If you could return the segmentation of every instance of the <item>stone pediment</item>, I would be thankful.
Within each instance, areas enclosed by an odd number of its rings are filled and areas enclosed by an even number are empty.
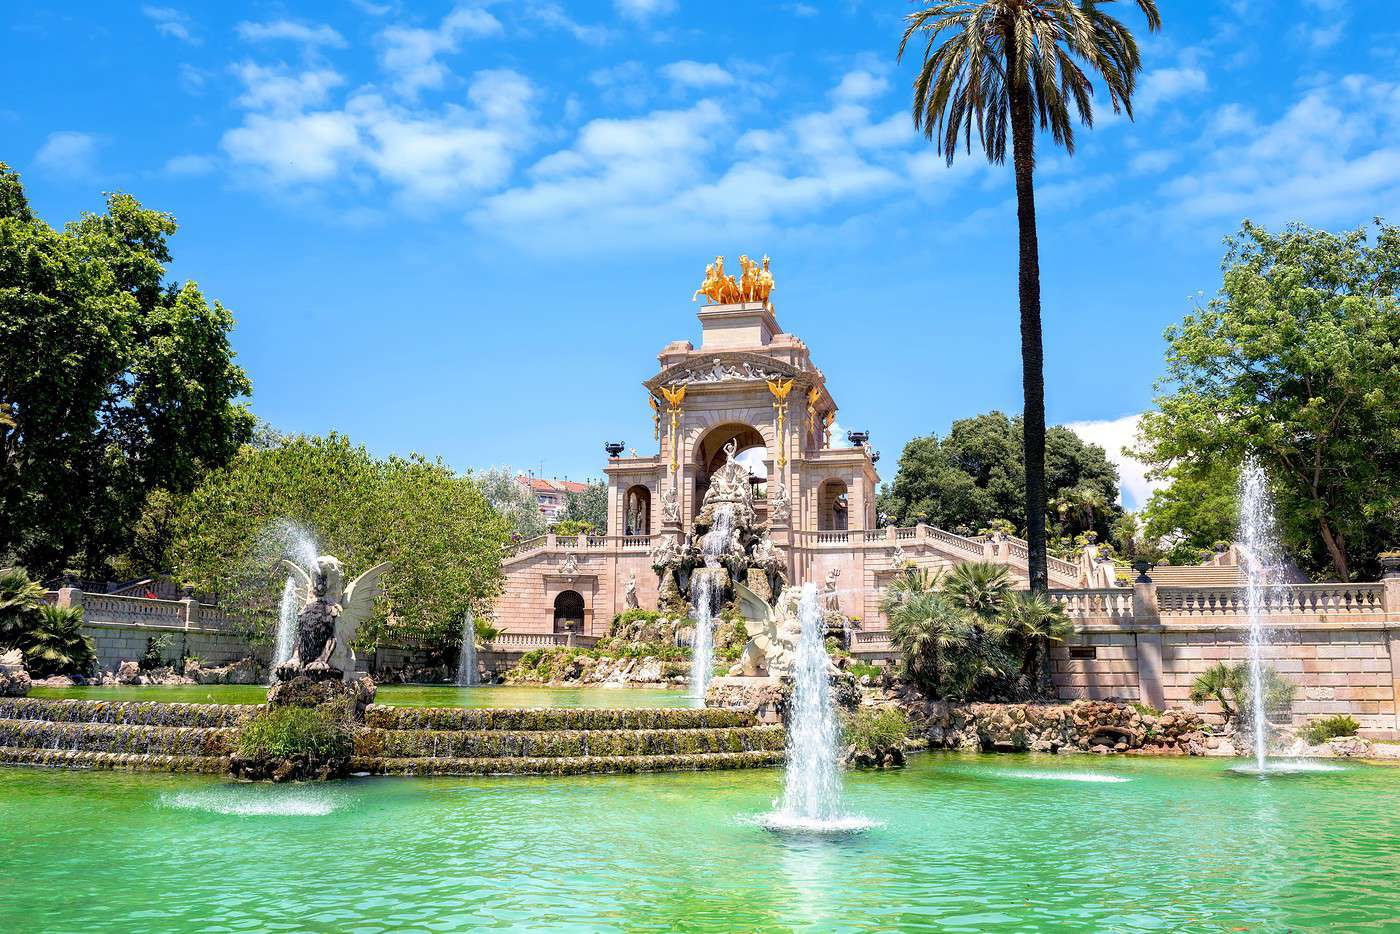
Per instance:
[[[804,371],[760,353],[737,351],[714,351],[695,354],[693,358],[667,367],[643,384],[654,393],[664,386],[697,386],[752,382],[759,383],[770,380],[794,378],[800,383],[807,383]]]

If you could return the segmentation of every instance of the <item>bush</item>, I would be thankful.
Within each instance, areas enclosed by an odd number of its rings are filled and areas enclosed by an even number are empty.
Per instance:
[[[95,671],[96,659],[94,642],[82,633],[83,612],[81,607],[61,608],[45,603],[45,591],[20,568],[0,569],[0,652],[18,647],[23,656],[25,668],[33,677],[40,678],[57,675],[86,676]]]
[[[1250,685],[1249,664],[1244,662],[1233,665],[1219,662],[1199,674],[1193,683],[1189,697],[1194,704],[1213,699],[1219,703],[1227,723],[1243,713],[1249,705]],[[1264,665],[1262,672],[1265,714],[1276,714],[1288,710],[1292,705],[1296,692],[1295,686],[1281,677],[1273,668]]]
[[[847,744],[855,746],[857,750],[894,747],[911,733],[911,724],[904,712],[896,708],[874,710],[862,708],[853,714],[844,715],[842,725],[842,735]]]
[[[348,759],[354,752],[353,735],[337,712],[322,709],[289,706],[267,708],[251,719],[239,730],[235,742],[236,754],[243,759],[258,762],[293,760],[320,762]]]
[[[880,678],[881,670],[880,666],[859,661],[850,663],[846,670],[857,679],[866,676],[876,679]]]
[[[1335,715],[1326,718],[1314,721],[1307,726],[1302,733],[1303,737],[1309,745],[1321,745],[1334,738],[1348,736],[1355,736],[1361,726],[1351,715]]]
[[[164,654],[171,644],[172,640],[170,635],[163,634],[158,636],[148,637],[145,650],[142,657],[138,662],[138,668],[143,671],[149,671],[165,665]]]

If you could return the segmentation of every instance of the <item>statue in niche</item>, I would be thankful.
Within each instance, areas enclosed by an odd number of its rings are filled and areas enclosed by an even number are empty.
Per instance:
[[[663,521],[668,524],[679,524],[681,520],[679,499],[674,484],[663,486],[661,500]]]
[[[637,589],[636,576],[635,572],[630,572],[624,590],[624,596],[625,608],[629,610],[640,609],[637,593]]]
[[[840,613],[840,599],[836,584],[841,572],[839,568],[831,568],[827,573],[825,577],[822,594],[824,609]]]
[[[786,484],[780,477],[769,481],[768,509],[770,522],[785,523],[790,519],[791,502]]]
[[[380,583],[383,574],[391,569],[391,563],[381,563],[364,572],[342,589],[343,571],[341,562],[332,555],[317,556],[311,572],[290,561],[282,562],[290,571],[299,600],[303,607],[298,616],[297,636],[290,659],[275,670],[274,676],[277,681],[287,681],[299,675],[305,675],[316,681],[338,679],[349,680],[353,677],[356,659],[352,646],[359,627],[372,611],[375,602],[383,592]]]

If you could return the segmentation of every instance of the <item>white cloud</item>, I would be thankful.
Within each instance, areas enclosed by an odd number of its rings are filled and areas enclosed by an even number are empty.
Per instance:
[[[355,7],[368,14],[374,16],[382,16],[390,12],[394,8],[389,4],[380,4],[371,2],[371,0],[349,0]]]
[[[527,5],[525,13],[528,17],[543,26],[560,30],[568,33],[576,39],[589,44],[601,45],[612,39],[612,33],[604,26],[582,24],[571,18],[560,4],[551,0],[535,0]]]
[[[1400,85],[1351,75],[1311,89],[1272,123],[1260,123],[1237,107],[1221,108],[1195,148],[1205,154],[1191,169],[1165,184],[1160,191],[1172,202],[1174,214],[1190,219],[1251,217],[1263,223],[1276,224],[1303,218],[1313,224],[1356,224],[1372,216],[1391,214],[1400,208]]]
[[[164,172],[169,175],[181,177],[194,177],[208,175],[216,168],[216,162],[213,157],[205,155],[190,154],[171,158],[165,163]]]
[[[847,73],[832,93],[833,98],[840,101],[855,102],[864,101],[884,93],[888,87],[888,81],[883,77],[875,75],[866,70],[858,69]]]
[[[693,88],[705,88],[729,86],[735,83],[734,76],[717,64],[696,62],[692,60],[682,60],[663,66],[661,70],[662,75],[676,85]]]
[[[533,248],[598,249],[622,243],[707,243],[718,237],[760,234],[787,220],[804,218],[837,204],[886,194],[914,186],[939,190],[939,180],[928,186],[909,171],[910,146],[918,144],[901,113],[876,122],[866,107],[851,100],[869,95],[877,82],[861,73],[843,77],[831,109],[798,114],[773,127],[749,126],[734,139],[731,120],[739,120],[736,110],[708,97],[685,109],[658,110],[632,119],[598,119],[585,124],[572,145],[541,158],[528,170],[529,180],[485,199],[471,217],[479,225]]]
[[[346,46],[346,41],[340,33],[328,25],[309,25],[285,19],[266,22],[240,22],[236,27],[237,34],[245,41],[258,42],[284,40],[311,46],[327,46],[342,48]]]
[[[1120,500],[1125,508],[1132,510],[1141,509],[1146,503],[1152,492],[1165,485],[1162,481],[1149,480],[1146,476],[1147,467],[1139,461],[1123,453],[1123,449],[1134,444],[1141,415],[1134,414],[1115,419],[1072,422],[1065,425],[1086,442],[1103,447],[1109,460],[1117,467],[1120,479]]]
[[[1188,95],[1205,91],[1208,85],[1206,73],[1198,67],[1159,68],[1146,73],[1139,89],[1133,99],[1135,112],[1150,113],[1160,105]]]
[[[232,67],[247,89],[235,102],[249,110],[298,111],[323,103],[332,90],[344,83],[343,77],[333,70],[320,68],[294,73],[285,66],[267,67],[251,62],[243,62]]]
[[[451,73],[437,57],[457,51],[464,38],[499,35],[503,30],[501,23],[487,11],[476,7],[459,6],[446,16],[436,29],[428,29],[392,26],[379,33],[381,65],[393,76],[395,90],[412,99],[420,90],[441,88]]]
[[[645,21],[657,16],[668,14],[675,11],[677,5],[675,0],[614,0],[614,5],[620,15],[636,21]]]
[[[95,135],[77,131],[58,131],[50,134],[34,155],[34,162],[39,169],[53,176],[77,179],[86,178],[95,174],[97,152],[99,145],[98,139]]]
[[[203,41],[191,31],[192,22],[189,16],[183,12],[173,8],[147,5],[142,7],[142,13],[155,24],[156,30],[160,33],[191,45],[200,45]]]
[[[1136,154],[1129,162],[1129,169],[1136,174],[1158,174],[1169,168],[1179,160],[1181,154],[1175,150],[1150,150]]]
[[[221,145],[234,164],[252,172],[254,177],[273,186],[330,182],[349,177],[378,179],[410,206],[449,205],[471,192],[498,187],[508,179],[519,153],[534,137],[533,105],[538,92],[524,76],[509,70],[484,70],[473,75],[465,96],[468,107],[456,104],[432,110],[399,105],[369,87],[355,92],[341,108],[320,110],[340,76],[317,69],[300,73],[249,65],[240,67],[249,89],[238,101],[249,110],[241,126],[226,132]]]

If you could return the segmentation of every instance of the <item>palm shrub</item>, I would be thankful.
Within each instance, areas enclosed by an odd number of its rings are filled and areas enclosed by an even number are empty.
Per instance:
[[[83,612],[81,607],[58,607],[45,604],[39,607],[34,622],[22,634],[17,644],[23,653],[25,668],[32,676],[41,678],[57,675],[90,675],[96,667],[96,655],[93,641],[82,632]]]
[[[1303,731],[1302,735],[1310,745],[1320,745],[1334,738],[1348,736],[1355,736],[1360,728],[1360,724],[1351,715],[1336,715],[1313,721]]]
[[[912,569],[896,578],[887,591],[882,607],[888,621],[891,639],[899,649],[901,673],[933,697],[965,697],[975,692],[979,685],[1003,677],[1013,669],[1001,644],[1001,632],[995,621],[982,619],[956,598],[936,589],[943,579],[922,569]]]
[[[1062,605],[1042,593],[1017,591],[1008,593],[1000,606],[998,618],[1005,631],[1011,652],[1021,660],[1021,673],[1035,688],[1036,693],[1044,693],[1049,687],[1050,644],[1062,642],[1072,627]]]
[[[81,607],[59,608],[46,603],[44,589],[21,568],[0,569],[0,651],[18,648],[22,654],[26,670],[34,677],[41,678],[56,675],[87,675],[95,668],[96,658],[92,641],[82,633],[83,614]]]
[[[942,579],[942,591],[966,610],[984,621],[990,621],[998,618],[1011,586],[1011,579],[1005,565],[979,561],[960,564]]]
[[[1245,662],[1230,665],[1224,662],[1218,662],[1197,676],[1188,695],[1194,704],[1214,700],[1220,705],[1227,724],[1237,719],[1248,705],[1251,692],[1249,664]],[[1261,673],[1265,714],[1275,714],[1286,710],[1292,706],[1296,692],[1295,686],[1281,677],[1272,667],[1263,666]]]

